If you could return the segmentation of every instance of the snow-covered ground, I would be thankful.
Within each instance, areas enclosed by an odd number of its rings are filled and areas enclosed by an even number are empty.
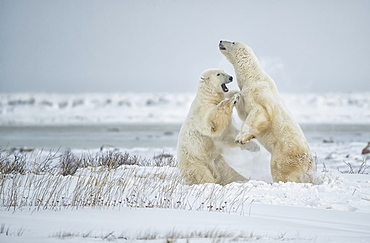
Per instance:
[[[46,210],[33,212],[29,211],[16,212],[2,211],[1,216],[3,221],[7,222],[6,227],[9,227],[10,236],[0,235],[1,242],[7,243],[24,242],[100,242],[104,241],[123,242],[268,242],[333,242],[337,243],[346,242],[368,242],[370,235],[369,214],[352,212],[281,206],[274,206],[259,204],[249,205],[246,215],[189,210],[164,209],[153,208],[149,209],[138,208],[104,209],[94,209],[90,208],[75,210],[64,210],[60,211]],[[16,235],[21,232],[21,236]]]
[[[144,241],[163,242],[173,241],[184,242],[218,242],[241,241],[270,242],[368,242],[370,238],[370,179],[368,174],[343,174],[328,165],[324,172],[318,172],[318,181],[317,185],[292,183],[268,183],[263,180],[252,180],[241,183],[234,183],[224,186],[209,184],[189,186],[184,184],[179,176],[178,171],[173,165],[153,166],[123,165],[114,169],[93,166],[79,169],[72,175],[62,175],[56,162],[54,169],[52,164],[45,172],[30,165],[24,174],[11,174],[3,175],[0,190],[0,198],[2,205],[0,209],[0,242],[92,242],[108,240],[120,242]],[[26,161],[41,161],[41,155],[40,160],[34,159]]]
[[[247,182],[235,183],[224,186],[209,184],[189,186],[184,184],[176,167],[175,151],[177,131],[194,96],[190,94],[90,94],[80,95],[14,94],[0,94],[0,167],[5,172],[0,174],[0,242],[98,242],[102,241],[125,242],[218,242],[241,241],[264,242],[370,242],[370,155],[361,155],[361,151],[370,140],[370,93],[351,94],[282,95],[288,108],[303,127],[313,153],[317,159],[317,181],[316,185],[291,183],[272,183],[269,168],[269,153],[263,149],[257,153],[235,149],[225,150],[224,155],[233,167],[251,180]],[[17,161],[11,166],[21,173],[6,172],[4,165]],[[129,161],[118,165],[111,162]]]

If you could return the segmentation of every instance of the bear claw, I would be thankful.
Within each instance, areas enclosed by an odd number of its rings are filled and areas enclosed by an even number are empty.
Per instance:
[[[234,101],[232,102],[233,104],[234,105],[238,102],[240,98],[240,94],[235,94],[232,99]]]
[[[235,140],[235,143],[243,145],[250,141],[252,139],[254,139],[257,138],[253,135],[242,136],[238,135]]]

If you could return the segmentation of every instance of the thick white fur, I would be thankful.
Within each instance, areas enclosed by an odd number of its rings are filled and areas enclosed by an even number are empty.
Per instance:
[[[300,127],[290,114],[281,100],[277,87],[272,79],[261,67],[257,58],[250,47],[241,43],[235,42],[220,41],[220,50],[233,65],[237,76],[238,85],[241,91],[241,100],[237,105],[238,116],[244,121],[240,132],[236,137],[234,142],[243,144],[255,138],[271,153],[271,172],[274,182],[314,182],[313,173],[314,175],[315,165],[307,141]]]
[[[180,171],[187,184],[217,183],[223,185],[233,182],[247,180],[225,162],[222,153],[223,146],[235,146],[234,140],[238,131],[232,124],[232,114],[233,108],[239,99],[239,93],[234,94],[232,98],[226,100],[222,89],[221,84],[232,77],[221,70],[211,69],[203,72],[199,82],[198,91],[185,121],[181,128],[178,139],[177,150]],[[255,150],[260,148],[254,143],[249,143],[246,149]]]

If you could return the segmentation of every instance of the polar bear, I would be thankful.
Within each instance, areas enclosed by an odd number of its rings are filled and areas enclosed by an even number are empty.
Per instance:
[[[244,181],[247,179],[239,174],[226,163],[222,155],[222,151],[224,147],[235,145],[234,140],[239,131],[232,125],[232,112],[235,105],[239,99],[239,93],[234,94],[230,99],[226,100],[224,93],[228,92],[227,84],[232,82],[233,78],[222,70],[210,69],[203,72],[200,78],[196,97],[193,101],[186,119],[180,130],[177,147],[177,155],[180,171],[187,184],[192,184],[215,183],[223,185],[237,181]],[[259,146],[254,143],[248,143],[244,149],[255,151],[259,150]]]
[[[314,177],[315,165],[306,139],[298,123],[293,119],[280,98],[278,90],[273,80],[261,67],[257,58],[250,47],[241,43],[236,42],[220,41],[219,48],[222,54],[233,64],[237,78],[238,85],[240,89],[241,98],[236,107],[239,117],[244,121],[241,130],[234,140],[237,143],[243,144],[255,138],[271,153],[271,172],[274,182],[287,182],[314,183]]]

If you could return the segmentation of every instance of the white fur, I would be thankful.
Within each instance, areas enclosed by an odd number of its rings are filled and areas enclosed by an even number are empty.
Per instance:
[[[233,65],[237,76],[238,84],[242,98],[236,107],[240,118],[244,121],[240,132],[236,137],[234,142],[243,144],[256,137],[260,143],[271,153],[271,174],[275,182],[281,181],[284,182],[290,181],[295,182],[314,182],[313,176],[315,165],[306,139],[300,127],[287,110],[281,100],[277,87],[272,79],[261,67],[257,58],[250,47],[241,43],[235,42],[220,41],[220,50]]]
[[[177,150],[180,171],[187,184],[217,183],[223,185],[233,182],[247,180],[226,163],[222,155],[222,150],[224,146],[235,146],[234,139],[238,131],[232,124],[231,119],[233,108],[238,101],[240,96],[239,93],[234,94],[230,99],[226,100],[221,84],[232,77],[221,70],[211,69],[204,71],[199,81],[198,92],[192,104],[187,117],[181,128],[178,139]],[[259,146],[254,143],[249,143],[246,149],[253,150],[259,150]]]

